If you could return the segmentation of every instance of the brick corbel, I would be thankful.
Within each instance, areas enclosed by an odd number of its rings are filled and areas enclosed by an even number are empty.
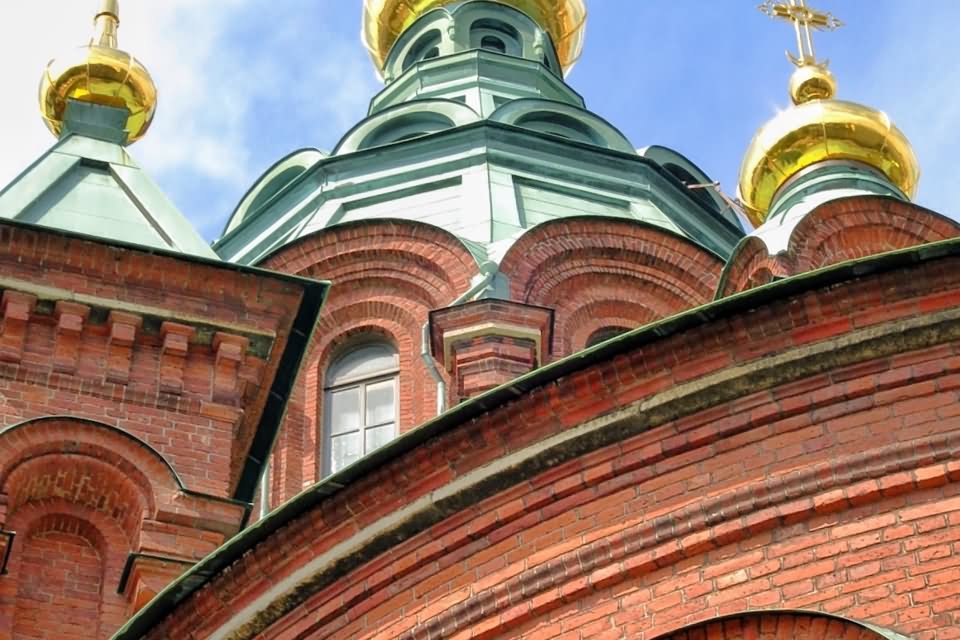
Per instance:
[[[195,328],[185,325],[168,321],[161,324],[161,336],[162,340],[159,381],[161,391],[169,393],[180,394],[183,390],[183,381],[184,369],[189,348],[189,342],[195,334]]]
[[[19,363],[22,359],[28,323],[37,302],[36,296],[18,291],[6,290],[0,299],[0,310],[4,316],[0,327],[0,361]]]
[[[213,376],[213,390],[212,399],[217,402],[229,403],[237,398],[242,390],[239,387],[239,370],[249,345],[249,339],[241,336],[219,332],[214,335],[213,347],[215,354],[215,364]]]
[[[142,324],[142,317],[125,312],[111,311],[109,317],[110,334],[109,338],[107,372],[106,377],[107,381],[120,384],[125,384],[129,382],[129,378],[133,352],[133,347],[137,333]]]
[[[53,370],[64,373],[74,373],[78,365],[81,336],[84,324],[89,316],[90,312],[90,306],[67,301],[57,301],[55,308],[55,317],[57,321],[56,338],[53,362]]]
[[[139,553],[131,553],[128,557],[116,592],[126,597],[128,604],[128,616],[132,616],[155,597],[158,593],[192,567],[194,562],[162,555]]]

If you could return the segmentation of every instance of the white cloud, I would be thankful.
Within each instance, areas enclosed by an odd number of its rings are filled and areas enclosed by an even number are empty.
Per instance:
[[[161,89],[160,106],[164,116],[158,118],[149,137],[136,147],[135,157],[149,157],[149,166],[155,170],[191,169],[204,176],[237,181],[243,175],[242,166],[247,159],[243,153],[222,153],[239,140],[244,96],[243,91],[223,92],[223,87],[207,87],[205,72],[217,55],[217,43],[222,37],[230,11],[245,0],[166,0],[154,3],[123,3],[120,41],[147,65]],[[12,3],[4,9],[8,24],[24,27],[9,31],[0,45],[0,59],[17,63],[4,71],[7,80],[6,97],[0,107],[0,122],[4,122],[4,153],[0,160],[0,184],[7,183],[54,142],[39,118],[36,97],[37,85],[46,62],[68,47],[85,43],[91,37],[91,19],[97,4],[91,0],[34,0],[29,3]],[[216,95],[229,105],[214,116],[203,102]]]

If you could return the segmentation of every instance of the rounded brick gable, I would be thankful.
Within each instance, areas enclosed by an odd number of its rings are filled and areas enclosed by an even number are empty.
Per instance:
[[[913,204],[890,198],[874,196],[858,196],[831,201],[817,207],[802,218],[791,231],[785,249],[770,255],[768,246],[760,237],[750,236],[738,245],[724,270],[717,296],[721,297],[768,283],[775,278],[791,276],[842,262],[960,236],[960,225],[946,217]]]
[[[624,325],[633,328],[707,302],[712,298],[723,264],[721,260],[687,239],[658,227],[634,221],[594,217],[558,219],[539,225],[522,236],[508,251],[501,264],[501,271],[509,279],[511,300],[552,308],[556,313],[554,348],[556,355],[561,357],[582,349],[588,336],[597,329]]]

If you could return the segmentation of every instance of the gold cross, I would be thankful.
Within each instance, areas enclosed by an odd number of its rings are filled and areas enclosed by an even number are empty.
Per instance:
[[[812,31],[816,30],[825,31],[833,31],[843,26],[843,22],[830,13],[814,10],[807,7],[806,0],[787,0],[787,2],[778,2],[774,0],[765,0],[759,9],[768,16],[789,21],[794,24],[799,52],[799,58],[788,51],[787,55],[791,62],[797,66],[812,65],[818,65],[815,52]],[[827,66],[825,61],[822,66]]]

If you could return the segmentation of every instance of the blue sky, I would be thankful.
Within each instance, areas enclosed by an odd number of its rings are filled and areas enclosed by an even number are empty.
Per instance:
[[[265,168],[293,149],[312,146],[328,150],[360,118],[380,85],[359,39],[360,0],[124,0],[120,44],[143,60],[153,73],[162,95],[154,128],[131,152],[208,240],[216,238],[232,208]],[[741,157],[757,127],[789,104],[785,85],[792,69],[783,52],[794,45],[791,28],[756,11],[756,0],[587,0],[590,13],[584,55],[567,80],[585,97],[588,107],[621,129],[637,148],[659,143],[684,153],[733,194]],[[954,217],[960,217],[960,29],[960,0],[816,0],[812,5],[834,12],[847,23],[841,31],[818,35],[818,54],[829,59],[839,82],[838,96],[885,110],[914,143],[923,169],[918,203]],[[0,59],[22,61],[9,75],[0,112],[0,135],[7,150],[0,158],[0,184],[5,184],[53,142],[37,115],[35,95],[43,64],[58,51],[87,40],[95,0],[35,0],[13,6],[10,24],[37,26],[10,34],[0,45]]]

